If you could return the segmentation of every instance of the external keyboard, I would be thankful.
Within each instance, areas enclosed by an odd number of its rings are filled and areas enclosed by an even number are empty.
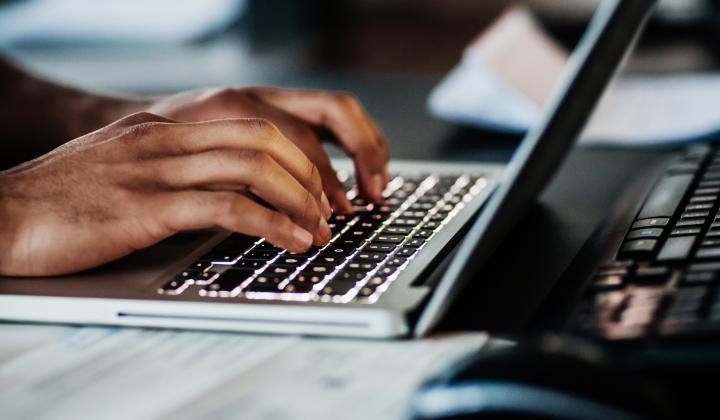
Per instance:
[[[610,339],[628,339],[651,336],[668,336],[720,331],[720,208],[720,153],[698,146],[670,164],[666,172],[650,192],[630,228],[614,260],[600,266],[595,273],[577,314],[573,321],[576,330]]]
[[[374,303],[421,249],[470,201],[487,185],[487,179],[479,175],[447,175],[422,174],[395,176],[384,191],[382,204],[374,205],[359,197],[350,177],[342,176],[354,208],[354,214],[334,214],[328,222],[333,234],[330,243],[323,247],[313,247],[305,253],[295,254],[274,246],[264,240],[233,234],[158,289],[159,294],[174,296],[192,293],[211,298],[238,298],[264,300],[305,301],[344,303],[353,302]]]

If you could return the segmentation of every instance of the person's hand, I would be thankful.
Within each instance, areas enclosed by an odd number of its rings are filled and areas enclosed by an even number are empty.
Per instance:
[[[271,243],[295,252],[305,251],[313,244],[326,244],[332,234],[325,220],[331,215],[331,208],[323,192],[319,170],[296,145],[280,133],[274,125],[262,119],[227,119],[193,123],[180,123],[148,113],[138,113],[72,141],[37,159],[0,173],[0,275],[58,275],[94,267],[156,243],[178,231],[214,227],[266,238]],[[269,205],[258,204],[257,197]]]
[[[285,136],[296,144],[319,169],[324,188],[335,211],[350,212],[352,208],[321,144],[323,132],[329,133],[354,161],[360,194],[376,202],[382,199],[382,193],[389,179],[387,170],[388,148],[385,140],[377,125],[354,96],[345,93],[264,87],[248,87],[235,89],[207,89],[187,92],[145,103],[136,108],[181,121],[198,121],[221,118],[263,118],[273,123]]]

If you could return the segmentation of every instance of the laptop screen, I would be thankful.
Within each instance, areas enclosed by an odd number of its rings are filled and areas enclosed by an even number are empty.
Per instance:
[[[606,0],[600,4],[573,54],[547,108],[543,120],[530,130],[514,154],[506,169],[503,180],[488,202],[467,234],[419,320],[415,332],[420,335],[428,331],[442,315],[464,283],[474,278],[492,253],[529,206],[534,202],[560,166],[587,122],[603,93],[641,33],[649,16],[654,8],[656,0]]]

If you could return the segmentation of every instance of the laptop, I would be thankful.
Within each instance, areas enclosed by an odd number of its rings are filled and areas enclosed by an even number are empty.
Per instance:
[[[55,278],[0,278],[0,319],[17,321],[111,325],[382,338],[426,334],[434,327],[467,281],[495,281],[476,277],[480,267],[554,174],[581,131],[602,94],[642,30],[655,0],[606,0],[597,9],[541,122],[527,134],[507,167],[479,162],[461,163],[395,161],[389,166],[393,177],[384,193],[384,202],[375,206],[357,196],[348,161],[335,161],[356,211],[352,214],[334,214],[329,222],[334,236],[328,245],[294,255],[261,239],[223,231],[185,232],[116,262],[88,272]],[[454,249],[446,269],[437,271],[438,264]]]

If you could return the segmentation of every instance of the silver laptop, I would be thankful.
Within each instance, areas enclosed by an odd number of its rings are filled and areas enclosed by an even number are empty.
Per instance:
[[[393,178],[385,191],[383,204],[375,206],[356,196],[349,162],[335,161],[355,208],[354,214],[335,214],[329,222],[335,236],[327,246],[295,255],[259,239],[222,231],[187,232],[101,268],[75,275],[50,278],[0,278],[0,319],[35,322],[114,325],[362,337],[390,337],[425,334],[430,331],[451,304],[455,295],[467,281],[499,281],[478,277],[479,269],[560,165],[640,31],[653,6],[654,0],[609,0],[598,8],[568,67],[543,121],[528,133],[507,167],[482,163],[391,162]],[[458,248],[444,271],[438,274],[437,266],[453,247]]]

